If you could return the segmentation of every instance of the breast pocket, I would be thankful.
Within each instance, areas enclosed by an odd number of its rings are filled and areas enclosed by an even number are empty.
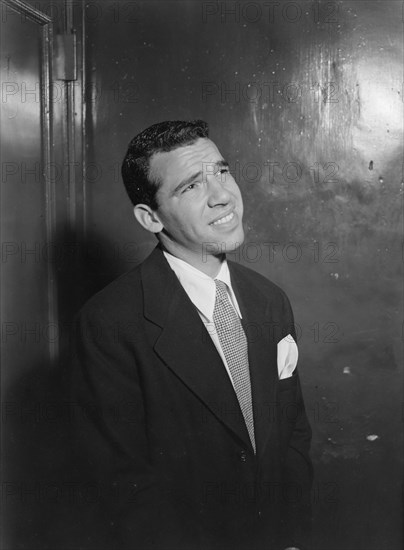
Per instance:
[[[298,360],[298,354],[299,356],[297,345],[295,341],[292,336],[289,334],[277,343],[277,356],[278,376],[280,380],[282,380],[291,377],[295,371]]]
[[[297,380],[298,378],[295,371],[292,376],[282,379],[278,381],[278,388],[279,392],[284,392],[288,390],[296,390],[297,386]]]

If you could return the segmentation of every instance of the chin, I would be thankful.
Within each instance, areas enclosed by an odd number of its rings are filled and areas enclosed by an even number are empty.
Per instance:
[[[241,246],[243,244],[244,240],[244,232],[242,228],[235,232],[234,231],[234,235],[228,237],[222,244],[223,248],[224,248],[223,252],[231,252],[235,250]]]

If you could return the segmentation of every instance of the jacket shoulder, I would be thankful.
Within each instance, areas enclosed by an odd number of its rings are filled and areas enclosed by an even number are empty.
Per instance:
[[[261,274],[241,264],[228,260],[231,271],[235,273],[239,277],[252,285],[272,300],[276,299],[289,302],[287,295],[282,288]]]
[[[273,323],[281,329],[277,337],[277,342],[290,333],[296,341],[296,332],[293,311],[289,300],[283,289],[262,275],[242,265],[231,262],[230,267],[231,272],[235,275],[236,284],[239,290],[243,289],[244,296],[248,296],[253,297],[253,301],[257,306],[262,303],[266,305],[266,312],[271,323]]]
[[[112,318],[124,318],[126,314],[130,316],[141,305],[142,301],[141,270],[141,264],[121,275],[91,297],[82,307],[78,313],[79,316],[88,316],[93,317],[99,315]]]

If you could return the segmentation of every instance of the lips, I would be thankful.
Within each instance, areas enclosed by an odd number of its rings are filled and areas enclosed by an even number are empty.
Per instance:
[[[210,225],[219,225],[224,224],[229,222],[233,219],[235,215],[234,210],[222,215],[214,220],[215,221],[210,222]]]
[[[220,225],[228,222],[232,220],[234,216],[234,212],[231,212],[231,213],[217,220],[210,225]]]

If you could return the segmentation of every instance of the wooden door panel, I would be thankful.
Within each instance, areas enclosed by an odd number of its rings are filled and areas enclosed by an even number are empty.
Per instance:
[[[2,347],[3,381],[7,385],[37,362],[49,359],[49,309],[51,297],[48,286],[48,264],[46,255],[47,233],[47,212],[49,208],[46,184],[45,155],[46,139],[44,135],[43,114],[47,108],[42,75],[43,67],[42,49],[43,37],[43,25],[10,10],[2,24],[2,37],[3,42],[1,64],[2,90],[1,113],[1,146],[2,168],[1,197],[2,245]]]

